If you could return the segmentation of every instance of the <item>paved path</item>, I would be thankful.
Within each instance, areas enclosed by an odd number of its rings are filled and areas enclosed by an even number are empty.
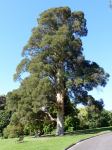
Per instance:
[[[90,139],[88,139],[84,141],[78,143],[72,147],[67,150],[112,150],[112,132],[109,132],[111,133],[107,133],[96,137],[94,137]]]

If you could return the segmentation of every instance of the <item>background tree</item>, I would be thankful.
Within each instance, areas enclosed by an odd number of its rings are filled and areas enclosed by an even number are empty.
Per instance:
[[[58,8],[53,8],[43,12],[38,19],[38,26],[32,30],[32,34],[27,44],[24,48],[22,54],[24,58],[18,66],[16,72],[14,76],[15,79],[19,79],[23,76],[21,76],[24,72],[28,72],[29,76],[22,82],[21,86],[23,86],[25,91],[24,95],[21,99],[21,103],[27,101],[29,104],[27,107],[22,106],[21,111],[29,108],[30,104],[32,107],[32,110],[36,113],[42,108],[44,107],[44,112],[49,113],[46,109],[47,107],[51,107],[52,105],[56,108],[57,120],[56,119],[57,125],[57,135],[64,135],[64,105],[66,97],[70,100],[75,102],[75,104],[81,103],[86,104],[88,103],[88,91],[89,91],[98,86],[105,86],[107,82],[109,75],[105,73],[103,69],[97,63],[86,60],[83,54],[83,51],[81,37],[87,35],[86,21],[84,17],[84,13],[79,11],[71,12],[70,7],[60,7]]]
[[[103,110],[100,115],[99,119],[99,123],[100,127],[105,127],[112,126],[112,112],[104,109]]]
[[[6,96],[0,96],[0,134],[3,135],[3,131],[5,127],[6,128],[10,121],[10,116],[11,116],[10,112],[9,112],[5,109],[6,103]]]
[[[0,96],[0,110],[3,110],[5,106],[6,102],[6,97],[4,96]]]
[[[88,105],[86,108],[86,109],[88,116],[88,127],[91,128],[95,128],[100,127],[101,122],[100,118],[103,110],[104,104],[103,100],[102,99],[98,100],[96,100],[91,96],[89,96],[89,100]]]

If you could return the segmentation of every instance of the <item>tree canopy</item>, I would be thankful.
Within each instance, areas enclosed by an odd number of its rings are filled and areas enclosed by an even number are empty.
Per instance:
[[[72,101],[75,105],[81,103],[87,105],[90,99],[90,95],[88,95],[88,91],[90,91],[99,86],[105,86],[108,80],[109,75],[105,72],[103,68],[96,63],[86,59],[83,53],[83,49],[81,37],[86,36],[88,32],[86,25],[86,20],[83,12],[77,11],[72,12],[69,7],[60,7],[58,8],[52,8],[47,10],[40,14],[40,17],[37,19],[38,23],[37,27],[33,28],[31,37],[28,42],[23,49],[22,53],[23,59],[17,67],[14,77],[15,80],[22,79],[20,88],[19,87],[20,98],[18,102],[16,107],[16,111],[20,110],[21,117],[31,116],[41,111],[50,117],[50,119],[57,116],[57,134],[60,135],[64,133],[63,128],[64,130],[64,122],[65,106],[67,100]],[[50,114],[50,108],[56,110],[53,117]],[[29,75],[25,78],[22,78],[22,74],[26,72]]]

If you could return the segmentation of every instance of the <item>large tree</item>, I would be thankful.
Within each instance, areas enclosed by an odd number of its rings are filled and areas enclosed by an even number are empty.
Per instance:
[[[52,121],[53,119],[49,112],[48,106],[54,106],[57,111],[57,120],[56,118],[57,126],[57,135],[63,135],[64,133],[63,129],[64,129],[64,107],[67,99],[75,102],[76,104],[82,102],[80,103],[87,104],[88,102],[88,91],[92,90],[98,86],[105,86],[107,82],[109,76],[96,62],[92,62],[88,60],[86,60],[83,54],[83,50],[81,38],[82,37],[87,35],[86,20],[84,17],[84,13],[80,11],[76,11],[72,12],[69,7],[61,7],[57,8],[53,8],[43,12],[38,19],[38,23],[37,27],[33,28],[31,36],[27,44],[24,48],[22,53],[23,59],[16,69],[16,73],[14,76],[15,79],[19,79],[22,78],[22,73],[27,72],[28,77],[24,79],[21,83],[21,87],[25,90],[26,94],[23,98],[25,102],[25,97],[30,100],[30,104],[35,112],[39,111],[40,109],[45,112],[49,116]]]

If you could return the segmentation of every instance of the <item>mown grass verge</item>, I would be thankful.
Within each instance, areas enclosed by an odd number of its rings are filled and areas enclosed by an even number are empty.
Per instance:
[[[107,127],[109,128],[100,128],[89,130],[76,131],[76,132],[69,134],[64,135],[66,136],[58,137],[39,137],[41,138],[26,137],[24,138],[24,142],[20,143],[16,141],[18,140],[16,138],[12,139],[0,139],[0,150],[63,150],[68,146],[81,140],[97,135],[103,133],[103,132],[112,131],[112,127]]]

